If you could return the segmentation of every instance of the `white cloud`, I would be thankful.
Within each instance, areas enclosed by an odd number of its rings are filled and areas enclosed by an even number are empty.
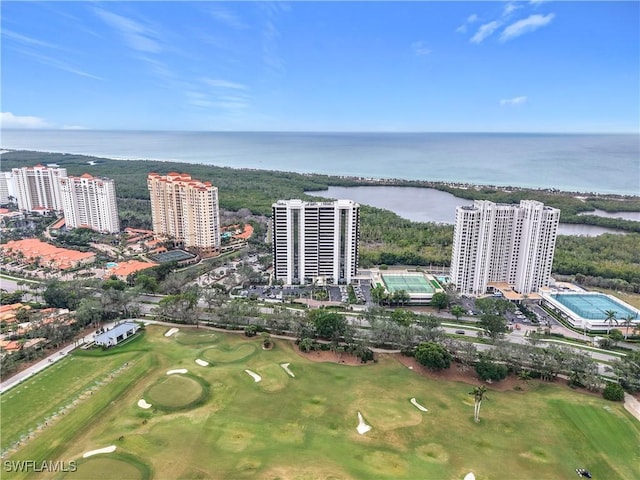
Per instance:
[[[209,86],[216,88],[222,88],[240,90],[245,90],[247,89],[246,85],[238,83],[220,79],[210,79],[206,78],[202,81]]]
[[[211,15],[220,22],[225,24],[230,27],[238,29],[242,29],[247,28],[247,25],[243,22],[232,12],[224,8],[217,6],[210,10]]]
[[[126,17],[101,9],[95,9],[96,14],[106,23],[120,33],[129,47],[135,50],[150,53],[160,53],[163,49],[157,38],[157,33],[152,29],[138,22]]]
[[[416,56],[424,56],[428,55],[432,53],[431,49],[427,47],[424,41],[417,41],[411,44],[411,46]]]
[[[493,21],[482,25],[470,40],[470,42],[479,44],[483,41],[488,37],[493,34],[493,32],[501,26],[501,23],[497,21]]]
[[[516,10],[522,7],[521,5],[517,5],[513,3],[509,2],[504,6],[502,16],[505,18],[509,17]]]
[[[478,15],[474,14],[470,14],[467,18],[463,24],[456,28],[456,32],[461,33],[466,33],[468,24],[470,24],[475,22],[479,19]]]
[[[45,120],[39,117],[31,116],[17,116],[10,112],[0,112],[0,126],[3,128],[13,128],[30,129],[47,128],[49,125]]]
[[[7,29],[2,30],[2,35],[12,40],[19,42],[19,43],[33,47],[44,47],[54,49],[60,49],[57,45],[30,37],[12,31]]]
[[[257,2],[264,18],[264,22],[261,29],[262,45],[262,60],[269,73],[277,76],[282,75],[285,71],[285,64],[284,60],[280,54],[279,41],[281,34],[278,25],[282,16],[291,11],[291,7],[285,3],[265,1],[266,2]]]
[[[516,106],[521,105],[527,102],[527,97],[525,96],[519,96],[514,98],[506,99],[501,99],[500,102],[500,106]]]
[[[64,125],[63,128],[63,130],[87,130],[88,128],[84,126],[76,125]]]
[[[28,48],[16,48],[15,50],[25,56],[28,56],[45,65],[49,66],[71,73],[81,76],[98,80],[104,80],[103,78],[92,74],[76,67],[60,59],[51,57],[50,56],[39,53]]]
[[[251,105],[251,97],[248,91],[248,87],[243,84],[222,79],[216,79],[204,78],[200,80],[208,91],[203,92],[201,87],[193,85],[190,90],[185,93],[189,104],[198,107],[206,109],[214,109],[223,110],[225,114],[234,115],[241,111],[248,109]]]
[[[555,14],[551,13],[547,15],[534,14],[524,19],[520,20],[506,27],[503,31],[500,37],[500,41],[506,41],[524,34],[529,33],[549,24],[555,16]]]

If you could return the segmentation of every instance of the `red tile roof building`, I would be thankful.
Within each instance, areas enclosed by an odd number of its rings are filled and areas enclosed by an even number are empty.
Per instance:
[[[152,218],[154,234],[160,237],[167,237],[175,241],[177,245],[195,249],[205,255],[218,253],[221,245],[219,208],[218,203],[218,189],[209,182],[203,182],[193,179],[190,175],[172,172],[165,176],[154,173],[148,175],[148,184],[152,209]]]
[[[95,262],[95,254],[91,252],[82,252],[58,247],[41,241],[37,239],[22,239],[24,240],[11,241],[0,246],[0,250],[2,254],[10,257],[17,258],[21,256],[30,263],[34,263],[37,261],[40,266],[49,267],[59,270],[64,270]]]

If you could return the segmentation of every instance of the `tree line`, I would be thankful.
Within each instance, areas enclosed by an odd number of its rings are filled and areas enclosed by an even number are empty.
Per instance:
[[[426,186],[448,192],[465,199],[485,199],[497,202],[516,203],[523,199],[533,199],[561,209],[562,222],[581,223],[620,228],[633,232],[640,232],[640,223],[630,221],[577,214],[598,208],[609,211],[640,211],[640,200],[636,198],[589,196],[580,200],[573,194],[538,190],[516,189],[510,191],[494,188],[459,188],[437,183],[398,180],[383,182],[323,175],[230,168],[208,165],[141,160],[121,161],[76,155],[71,155],[20,151],[3,153],[3,169],[38,163],[56,163],[68,169],[69,174],[78,175],[86,172],[115,179],[122,227],[151,228],[149,195],[146,183],[147,174],[152,171],[163,174],[173,171],[186,172],[201,180],[209,180],[219,188],[220,208],[231,211],[249,210],[253,215],[270,216],[272,203],[278,199],[291,198],[313,199],[304,191],[325,189],[329,186],[378,185]],[[392,212],[363,205],[361,209],[360,265],[365,268],[376,265],[450,266],[453,226],[430,223],[418,223],[403,219]],[[640,263],[637,246],[640,242],[640,233],[632,233],[624,235],[603,235],[596,237],[558,236],[553,272],[563,274],[578,274],[593,278],[618,279],[628,285],[627,291],[640,292]],[[89,160],[97,163],[92,166],[88,165]]]

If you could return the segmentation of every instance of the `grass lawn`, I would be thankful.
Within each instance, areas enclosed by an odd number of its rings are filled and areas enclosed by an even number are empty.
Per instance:
[[[83,357],[71,355],[44,370],[28,381],[23,383],[3,394],[0,398],[0,406],[2,414],[0,447],[3,451],[10,445],[37,428],[39,424],[44,423],[49,418],[100,382],[106,382],[109,373],[114,371],[132,358],[135,354],[125,352],[121,354],[103,358]],[[5,419],[10,414],[11,418],[10,422]],[[31,413],[37,411],[37,416]]]
[[[563,479],[575,477],[575,467],[587,468],[599,479],[636,479],[640,455],[640,423],[624,410],[622,405],[553,385],[534,383],[528,392],[490,390],[482,407],[480,424],[473,422],[473,402],[468,384],[430,380],[401,365],[393,356],[382,356],[377,364],[355,367],[310,361],[297,355],[292,344],[276,339],[274,350],[262,351],[260,338],[247,339],[237,334],[216,334],[211,345],[164,337],[165,328],[149,326],[136,351],[130,346],[131,366],[66,415],[72,430],[59,421],[8,459],[46,459],[79,462],[79,471],[96,472],[94,478],[119,478],[126,469],[135,478],[153,478],[366,479],[461,479],[472,470],[478,479]],[[174,411],[138,408],[137,401],[155,388],[181,378],[205,383],[208,389],[206,400],[189,409]],[[104,454],[82,461],[83,452],[116,444],[115,454]],[[358,410],[373,429],[364,435],[357,434]],[[193,362],[195,358],[218,358],[214,366],[202,367]],[[3,409],[2,426],[12,423],[16,412]],[[409,403],[412,396],[430,410],[425,414]],[[188,368],[187,374],[166,376],[166,370]],[[287,361],[296,376],[292,379],[279,365]],[[256,371],[264,379],[257,384],[244,370]],[[55,474],[33,473],[32,478],[59,478]],[[56,440],[58,447],[46,449],[41,445]],[[98,459],[120,461],[113,468]]]
[[[145,399],[154,406],[160,408],[177,409],[192,404],[200,399],[203,395],[203,389],[200,383],[194,379],[181,375],[168,375],[162,378],[146,392]]]

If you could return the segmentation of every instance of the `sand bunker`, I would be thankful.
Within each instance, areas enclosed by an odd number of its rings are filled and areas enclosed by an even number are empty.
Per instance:
[[[464,480],[475,480],[475,475],[471,472],[464,477]]]
[[[286,373],[292,377],[295,377],[295,375],[289,368],[290,363],[283,363],[279,365],[286,371]]]
[[[86,458],[97,454],[106,453],[111,453],[115,451],[116,449],[116,445],[112,445],[107,447],[86,452],[83,454],[83,458]]]
[[[169,337],[178,332],[180,330],[177,328],[171,328],[170,330],[165,333],[165,337]]]
[[[262,379],[262,377],[256,373],[252,371],[247,369],[248,370],[243,370],[253,378],[255,382],[260,382]]]
[[[153,405],[148,403],[144,400],[144,399],[140,399],[137,404],[139,407],[144,409],[148,409]]]
[[[209,364],[210,363],[206,361],[201,359],[196,359],[195,361],[198,365],[203,366],[208,366]]]
[[[170,370],[165,374],[169,375],[176,374],[185,374],[189,371],[186,369],[175,369],[171,370]]]
[[[426,412],[429,410],[417,402],[415,398],[411,398],[410,401],[415,407],[424,412]]]
[[[362,435],[363,434],[371,430],[372,427],[366,424],[364,421],[362,414],[358,411],[358,414],[359,424],[357,428],[358,433]]]

